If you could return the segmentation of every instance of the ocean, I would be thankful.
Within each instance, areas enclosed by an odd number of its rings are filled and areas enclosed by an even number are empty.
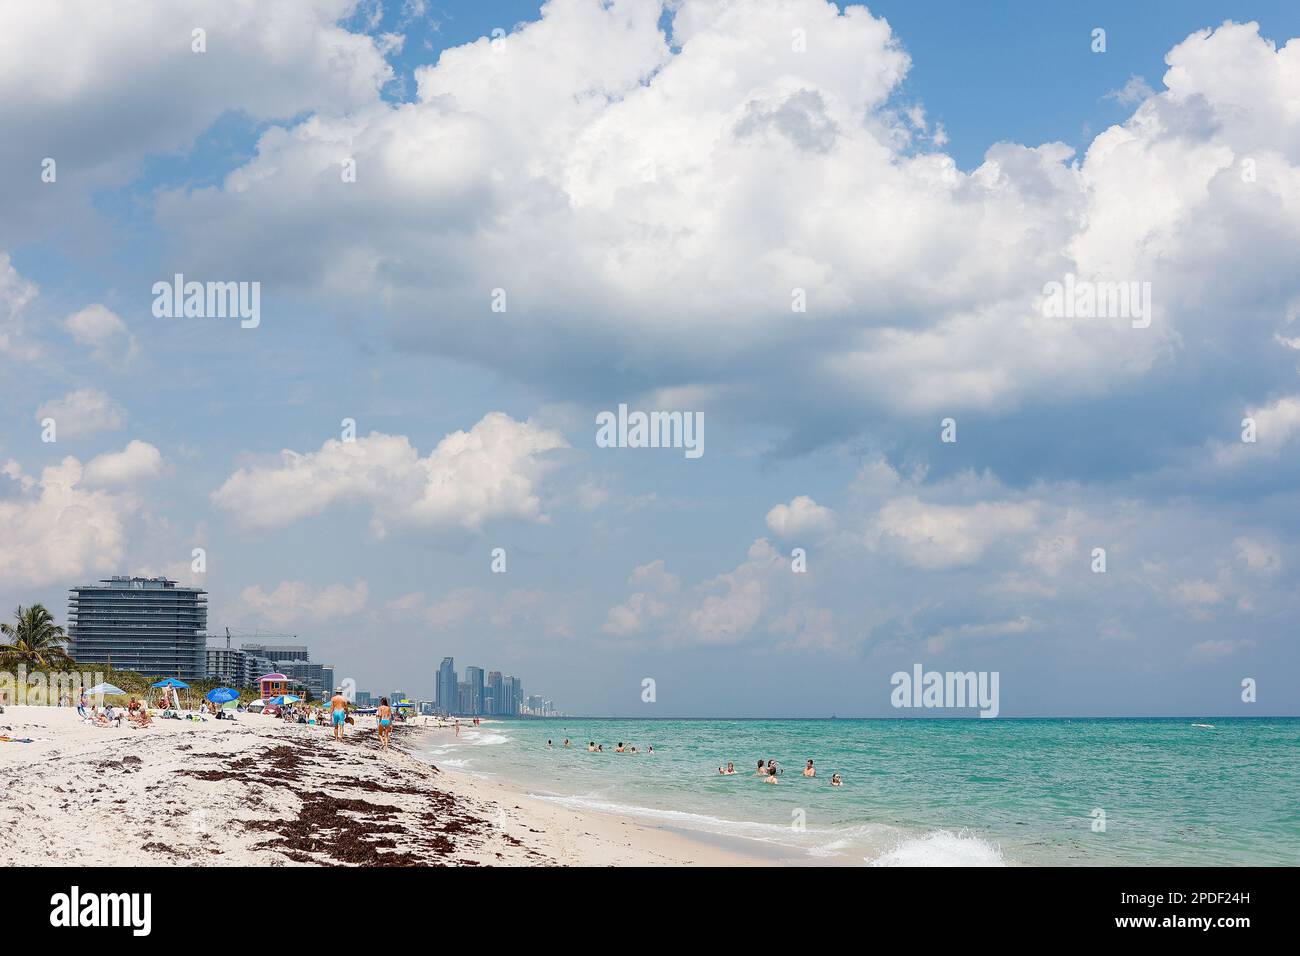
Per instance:
[[[1058,719],[1001,719],[659,720],[565,718],[546,720],[496,720],[476,728],[463,721],[460,740],[439,735],[423,754],[444,769],[496,778],[568,807],[623,813],[704,838],[752,839],[764,854],[793,861],[879,865],[1300,865],[1300,718]],[[758,758],[775,758],[784,771],[775,787],[753,777]],[[611,753],[619,741],[654,748],[654,755]],[[738,775],[720,776],[718,766],[733,760]],[[808,758],[815,761],[816,778],[800,776]],[[586,752],[590,740],[605,744],[603,755]],[[843,775],[843,788],[829,785],[834,771]]]

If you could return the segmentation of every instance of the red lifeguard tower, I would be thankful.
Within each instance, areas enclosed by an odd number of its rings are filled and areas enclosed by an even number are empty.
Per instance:
[[[268,700],[273,697],[290,693],[290,678],[281,673],[272,673],[261,676],[257,680],[260,696],[264,700]]]

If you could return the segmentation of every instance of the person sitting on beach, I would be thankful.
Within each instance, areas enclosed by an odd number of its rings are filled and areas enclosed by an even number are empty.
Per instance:
[[[383,751],[388,749],[392,728],[392,712],[386,697],[382,697],[377,709],[378,729]]]
[[[806,766],[802,772],[803,777],[815,777],[816,773],[813,760],[809,759]]]
[[[833,773],[831,780],[831,786],[836,787],[841,787],[843,784],[842,778],[838,772]]]
[[[773,766],[768,766],[767,774],[764,778],[765,783],[775,784],[779,783],[777,767]]]

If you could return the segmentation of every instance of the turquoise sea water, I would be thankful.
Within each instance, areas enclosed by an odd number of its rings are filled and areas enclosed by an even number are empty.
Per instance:
[[[477,728],[463,724],[461,739],[436,731],[425,755],[444,769],[493,776],[570,807],[623,812],[683,830],[761,841],[764,853],[810,862],[890,864],[1227,865],[1300,865],[1300,718],[1070,719],[1034,720],[625,720],[566,718],[492,722]],[[775,758],[784,770],[779,785],[765,785],[753,775],[758,758]],[[621,755],[610,752],[619,740],[654,747],[655,755]],[[817,778],[799,775],[808,757],[816,761]],[[718,776],[717,767],[734,760],[737,776]],[[586,752],[589,739],[605,745],[604,755]],[[1096,810],[1104,811],[1105,831],[1096,832]],[[831,788],[830,776],[841,772],[845,787]]]

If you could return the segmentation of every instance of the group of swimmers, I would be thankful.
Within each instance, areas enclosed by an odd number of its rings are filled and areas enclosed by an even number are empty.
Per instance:
[[[626,754],[638,754],[643,753],[634,745],[625,743],[620,741],[613,750],[614,753]],[[606,753],[602,744],[597,744],[593,741],[590,741],[587,749],[589,753]],[[646,754],[653,755],[655,751],[651,744],[644,753]],[[566,746],[569,744],[566,739]]]
[[[623,754],[639,754],[643,753],[651,755],[655,752],[652,744],[643,752],[634,745],[620,741],[611,752]],[[603,744],[598,744],[594,741],[590,741],[587,747],[588,753],[606,753]],[[566,736],[561,747],[566,748],[571,748],[571,741]],[[549,749],[554,749],[553,739],[548,739],[545,746]]]
[[[779,784],[779,777],[783,772],[774,759],[763,760],[759,758],[754,776],[761,778],[765,784]],[[817,777],[813,759],[809,759],[801,775],[808,778]],[[719,775],[737,775],[734,762],[729,762],[724,766],[718,766]],[[836,772],[831,776],[831,787],[841,787],[843,783],[840,773]]]

